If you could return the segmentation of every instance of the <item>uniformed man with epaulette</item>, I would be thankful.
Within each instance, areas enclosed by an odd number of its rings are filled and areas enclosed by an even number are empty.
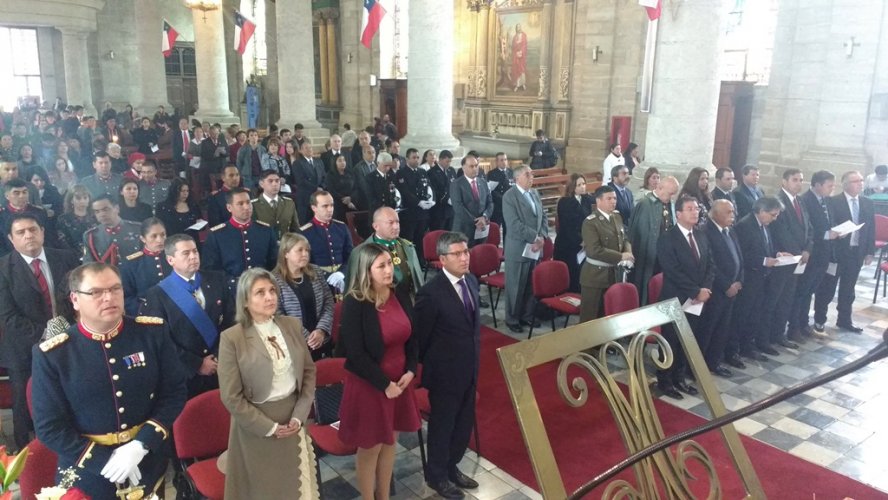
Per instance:
[[[328,273],[327,283],[336,288],[340,293],[344,291],[345,285],[345,278],[348,274],[347,264],[353,248],[353,243],[346,223],[333,219],[334,203],[332,195],[326,191],[319,191],[311,194],[310,201],[314,216],[311,222],[302,226],[300,230],[309,242],[311,250],[310,262],[318,266]]]
[[[372,222],[374,233],[357,247],[371,243],[376,243],[386,248],[391,255],[394,268],[394,281],[399,292],[408,293],[412,299],[423,283],[423,273],[418,258],[415,246],[412,242],[399,237],[400,231],[400,225],[398,213],[389,207],[382,207],[374,213]],[[350,267],[349,284],[353,278],[354,266],[350,261]],[[359,252],[352,252],[352,256],[356,256]]]
[[[208,223],[210,227],[223,223],[229,219],[230,215],[226,207],[226,194],[230,191],[240,186],[241,181],[240,172],[236,165],[228,165],[223,169],[222,176],[222,185],[221,189],[214,191],[208,199],[207,213],[208,217]]]
[[[260,221],[252,222],[252,207],[249,190],[243,188],[235,188],[227,192],[227,209],[232,215],[227,222],[212,227],[202,250],[202,261],[205,269],[223,271],[228,279],[233,293],[236,289],[236,280],[245,270],[254,267],[260,267],[271,270],[277,262],[278,241],[271,227]]]
[[[280,195],[281,185],[281,178],[277,171],[270,169],[262,171],[260,175],[259,185],[262,190],[261,194],[251,201],[253,208],[253,219],[267,224],[276,230],[276,235],[279,240],[287,232],[296,232],[299,228],[295,202],[291,199]]]
[[[147,291],[169,275],[172,269],[167,260],[164,251],[166,232],[163,222],[159,219],[152,217],[142,222],[141,229],[141,239],[144,244],[143,250],[128,255],[121,263],[119,267],[125,296],[125,312],[129,315],[136,315],[146,295]]]
[[[419,259],[423,262],[422,241],[429,227],[430,209],[435,205],[433,192],[427,172],[419,168],[420,158],[418,150],[410,147],[406,152],[406,165],[399,169],[396,177],[398,189],[402,196],[402,210],[399,215],[401,222],[401,235],[410,241],[415,242]]]
[[[363,184],[365,189],[364,198],[366,201],[368,212],[373,213],[379,208],[384,206],[394,209],[398,209],[400,205],[401,196],[396,187],[394,175],[391,172],[393,162],[391,156],[387,153],[383,152],[378,155],[377,160],[377,168],[373,171],[367,174]]]
[[[147,204],[151,206],[154,213],[156,213],[157,206],[166,200],[171,183],[167,180],[157,178],[157,168],[153,161],[145,161],[141,168],[141,178],[139,182],[139,201]]]
[[[74,269],[68,279],[74,309],[79,312],[79,322],[33,348],[32,400],[35,428],[38,439],[58,455],[58,477],[74,478],[73,485],[94,500],[112,500],[118,498],[146,498],[158,490],[167,467],[167,451],[172,424],[183,409],[187,397],[183,371],[168,330],[162,319],[149,317],[124,317],[123,289],[116,267],[100,263],[90,263]]]
[[[605,290],[618,280],[617,266],[621,263],[634,263],[631,245],[626,237],[621,215],[615,210],[617,201],[615,190],[609,186],[601,186],[595,191],[596,209],[587,217],[582,226],[582,236],[586,258],[581,268],[580,279],[582,304],[580,322],[588,321],[598,318],[601,311],[601,303]]]
[[[139,223],[123,220],[119,217],[119,207],[117,199],[103,194],[92,201],[92,209],[99,224],[85,233],[83,239],[84,252],[83,263],[101,262],[113,265],[119,265],[125,257],[141,250],[142,244],[140,239],[141,227]]]

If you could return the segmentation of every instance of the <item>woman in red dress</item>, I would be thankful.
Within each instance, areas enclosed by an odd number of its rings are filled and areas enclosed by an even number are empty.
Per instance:
[[[356,468],[359,489],[363,499],[389,499],[397,432],[415,432],[420,427],[420,418],[415,405],[412,383],[416,370],[419,346],[412,334],[413,305],[409,296],[396,294],[393,282],[394,271],[392,257],[386,248],[373,243],[357,247],[356,267],[343,304],[340,349],[344,351],[348,373],[340,408],[340,424],[339,437],[345,443],[357,447]]]

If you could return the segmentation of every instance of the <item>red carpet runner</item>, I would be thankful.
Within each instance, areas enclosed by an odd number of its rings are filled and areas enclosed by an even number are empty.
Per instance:
[[[531,370],[532,384],[555,455],[568,492],[572,491],[627,455],[610,413],[599,392],[592,392],[586,405],[578,409],[571,408],[560,398],[555,383],[556,363],[552,363]],[[477,410],[483,456],[512,476],[538,490],[536,482],[495,351],[499,347],[513,343],[512,339],[488,327],[482,327],[479,392],[480,396]],[[740,436],[769,499],[842,499],[848,496],[857,500],[888,497],[885,493],[748,437]],[[719,432],[714,431],[695,438],[708,452],[717,466],[724,499],[742,498],[745,492],[739,477],[734,470]],[[657,400],[657,410],[667,436],[700,424],[704,419],[678,408]],[[699,477],[705,478],[700,467],[695,465],[691,470]],[[631,471],[619,476],[635,484]],[[705,495],[708,484],[700,484],[698,495]],[[599,497],[604,489],[592,492],[589,498]]]

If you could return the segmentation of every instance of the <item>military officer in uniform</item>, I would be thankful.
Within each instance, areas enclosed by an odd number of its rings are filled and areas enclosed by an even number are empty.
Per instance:
[[[96,262],[101,262],[117,266],[125,257],[141,250],[142,244],[140,239],[141,227],[139,223],[123,220],[119,217],[119,208],[117,199],[106,195],[102,195],[92,201],[92,209],[99,224],[85,233],[83,245],[85,250],[83,259],[83,263]]]
[[[435,206],[430,212],[430,230],[436,230],[441,229],[450,231],[453,219],[453,210],[450,198],[450,184],[456,179],[457,175],[455,171],[450,165],[453,155],[449,150],[442,150],[439,155],[438,162],[429,169],[428,174],[434,195]]]
[[[423,283],[423,274],[414,244],[407,240],[399,237],[400,231],[400,225],[398,213],[394,209],[387,207],[383,207],[374,212],[372,225],[374,232],[372,236],[356,247],[356,249],[365,244],[376,243],[388,249],[391,254],[394,267],[394,280],[397,292],[409,293],[412,300]],[[349,266],[350,271],[348,283],[350,289],[354,278],[354,263],[350,261]],[[352,252],[352,256],[356,256],[359,252]]]
[[[122,178],[120,174],[112,172],[110,157],[107,152],[101,151],[94,154],[93,165],[96,174],[85,177],[80,180],[80,184],[87,188],[90,192],[94,200],[102,195],[117,196]]]
[[[145,161],[141,168],[141,179],[139,182],[139,201],[150,205],[155,214],[157,205],[165,201],[171,184],[169,180],[157,178],[157,168],[154,162],[150,161]]]
[[[148,290],[170,274],[172,269],[168,263],[164,251],[164,243],[166,239],[166,231],[163,222],[152,216],[141,223],[141,239],[145,246],[141,251],[128,255],[121,263],[119,267],[124,291],[126,315],[136,315],[143,300]]]
[[[363,185],[365,190],[364,197],[367,203],[367,208],[369,213],[374,213],[379,207],[389,207],[396,210],[400,204],[400,194],[395,185],[395,176],[391,173],[392,161],[391,156],[387,153],[382,152],[377,156],[377,168],[365,176]]]
[[[496,154],[495,159],[495,167],[489,172],[487,177],[489,182],[497,182],[497,186],[491,191],[494,205],[494,209],[491,221],[500,225],[502,230],[502,235],[504,238],[506,229],[502,209],[502,199],[505,192],[515,184],[514,176],[513,172],[508,163],[508,158],[505,153],[501,152]]]
[[[419,168],[420,160],[419,152],[413,148],[409,148],[406,153],[406,167],[399,169],[396,177],[397,187],[403,198],[402,205],[403,209],[400,214],[401,224],[401,234],[410,241],[415,243],[420,262],[424,261],[422,253],[422,240],[429,227],[430,210],[435,205],[433,191],[426,171]]]
[[[292,199],[279,195],[281,187],[281,178],[277,171],[269,169],[263,171],[260,175],[259,184],[263,192],[256,198],[251,201],[253,208],[253,219],[267,224],[276,230],[276,235],[278,239],[284,234],[297,231],[299,227],[295,203]]]
[[[147,317],[124,317],[123,288],[116,268],[105,263],[89,263],[74,269],[68,279],[71,300],[80,320],[33,348],[32,400],[36,434],[39,440],[58,455],[58,472],[71,470],[76,478],[72,484],[94,500],[112,500],[141,492],[146,498],[158,490],[167,467],[167,449],[173,422],[183,409],[186,399],[184,377],[167,326],[162,319]]]
[[[606,289],[618,280],[617,265],[622,262],[634,262],[631,246],[626,237],[621,216],[616,209],[617,198],[614,188],[607,186],[601,186],[596,191],[596,210],[586,218],[582,226],[582,237],[586,255],[585,261],[582,265],[580,276],[581,294],[582,299],[580,321],[585,322],[599,317],[603,295]]]
[[[229,220],[210,229],[210,233],[203,247],[202,261],[205,269],[223,271],[229,281],[232,293],[236,290],[236,279],[247,269],[254,267],[273,268],[276,262],[278,245],[272,228],[261,221],[252,222],[252,208],[249,191],[244,188],[236,188],[226,192],[227,202],[226,208],[232,214]]]
[[[241,181],[240,172],[235,165],[227,165],[222,172],[222,185],[221,189],[214,192],[208,199],[207,216],[208,214],[208,223],[211,227],[225,222],[231,216],[226,207],[226,193],[240,186]]]
[[[234,302],[227,290],[224,275],[210,271],[200,271],[200,256],[194,239],[190,235],[176,234],[167,239],[165,246],[166,261],[174,271],[148,291],[140,312],[144,315],[162,317],[167,324],[176,325],[171,335],[186,373],[189,398],[218,387],[217,368],[218,342],[220,332],[234,324]]]
[[[326,191],[319,191],[312,194],[310,200],[314,216],[311,222],[302,226],[300,230],[308,241],[311,249],[310,262],[318,266],[328,273],[327,283],[337,289],[340,293],[344,291],[345,278],[348,274],[347,264],[354,245],[346,223],[333,219],[334,203],[332,195]]]

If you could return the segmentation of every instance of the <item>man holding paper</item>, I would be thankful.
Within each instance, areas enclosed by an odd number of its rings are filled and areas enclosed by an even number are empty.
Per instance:
[[[532,293],[531,276],[533,269],[541,256],[544,240],[548,235],[548,222],[538,193],[532,189],[533,174],[529,166],[523,165],[514,170],[516,185],[503,196],[503,210],[504,218],[509,230],[505,238],[504,249],[506,280],[505,284],[506,296],[506,324],[513,333],[523,333],[522,325],[531,325],[534,320],[533,315],[535,303]]]
[[[694,229],[699,219],[699,207],[696,199],[689,196],[682,196],[676,203],[676,224],[659,238],[657,244],[657,255],[664,277],[660,300],[676,298],[683,304],[687,319],[702,353],[706,351],[709,340],[704,331],[700,316],[706,309],[706,303],[710,300],[715,273],[709,244],[705,235]],[[672,366],[664,370],[658,370],[658,388],[666,395],[675,399],[683,399],[682,392],[692,396],[698,393],[697,389],[684,381],[687,374],[687,359],[672,323],[663,326],[663,335],[673,350],[674,356]]]
[[[855,299],[855,288],[862,265],[870,265],[875,251],[874,214],[874,206],[872,200],[861,196],[864,185],[864,177],[857,171],[849,171],[842,175],[843,192],[830,198],[828,204],[834,219],[832,223],[838,226],[849,221],[856,225],[863,224],[859,229],[836,241],[835,253],[837,264],[835,274],[828,273],[821,283],[815,295],[815,331],[823,331],[828,306],[834,295],[838,283],[837,326],[841,329],[857,334],[862,333],[862,329],[853,324],[851,316],[853,303]]]
[[[597,209],[582,222],[582,235],[586,256],[581,268],[580,281],[582,296],[580,322],[590,321],[599,317],[603,295],[606,289],[617,281],[617,266],[624,263],[631,265],[634,261],[630,243],[626,237],[621,214],[615,211],[617,203],[617,196],[613,187],[606,185],[598,188],[595,193]]]
[[[462,168],[464,175],[453,181],[450,185],[450,198],[452,202],[454,217],[453,215],[452,231],[464,233],[469,240],[469,248],[485,241],[489,232],[490,219],[493,213],[493,200],[487,183],[477,175],[480,169],[478,159],[472,151],[462,159]]]

